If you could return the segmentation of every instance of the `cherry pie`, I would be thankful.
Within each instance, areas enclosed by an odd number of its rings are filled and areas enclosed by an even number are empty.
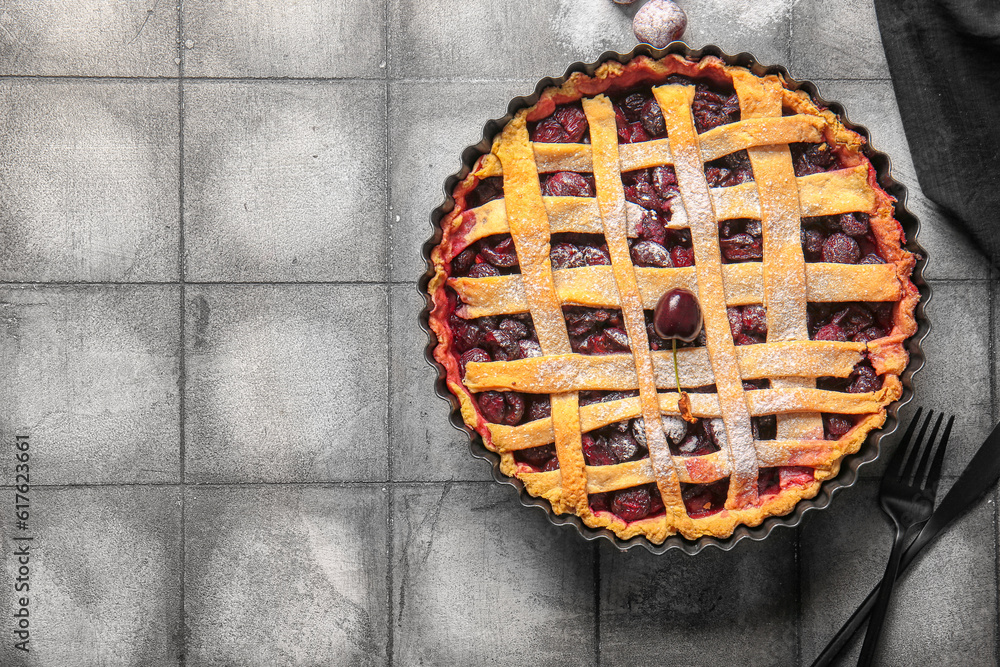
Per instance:
[[[916,257],[903,248],[903,230],[893,216],[893,199],[876,184],[875,170],[861,151],[864,140],[801,91],[790,90],[779,76],[760,77],[711,56],[696,60],[675,55],[604,63],[593,76],[572,74],[565,84],[545,90],[536,105],[517,112],[454,191],[455,208],[442,220],[443,237],[432,253],[430,324],[438,340],[433,356],[443,365],[465,420],[501,458],[501,471],[521,480],[529,493],[547,499],[556,513],[576,513],[588,527],[607,527],[624,540],[641,534],[657,545],[671,535],[727,537],[739,524],[753,526],[817,494],[821,481],[837,474],[842,457],[857,451],[870,431],[884,424],[886,406],[900,397],[906,338],[917,331],[913,314],[919,295],[910,278]],[[678,286],[698,294],[705,326],[699,337],[677,350],[681,386],[689,395],[695,423],[680,420],[671,344],[657,336],[651,313],[661,295]]]

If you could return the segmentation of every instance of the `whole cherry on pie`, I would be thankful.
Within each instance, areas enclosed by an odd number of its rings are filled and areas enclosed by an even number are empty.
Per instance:
[[[654,310],[654,327],[656,332],[661,338],[670,339],[676,339],[686,342],[693,342],[702,330],[703,320],[700,307],[696,296],[688,290],[681,288],[676,288],[668,291],[660,298]]]
[[[546,500],[557,514],[576,514],[587,527],[609,529],[622,540],[641,535],[658,545],[669,537],[729,536],[736,529],[789,513],[803,499],[811,498],[886,418],[886,407],[902,395],[901,375],[908,362],[905,340],[916,332],[914,310],[920,296],[910,277],[917,258],[905,248],[904,232],[864,150],[865,141],[829,110],[779,75],[760,76],[711,56],[693,59],[671,54],[657,60],[639,55],[628,62],[606,61],[591,76],[578,71],[515,114],[455,188],[431,256],[430,325],[438,341],[433,351],[467,424],[499,458],[499,471],[522,482],[527,493]]]
[[[689,395],[681,389],[677,359],[677,340],[688,342],[694,341],[702,330],[703,322],[700,306],[696,296],[688,290],[681,288],[676,288],[668,291],[660,298],[654,310],[653,320],[655,332],[662,338],[672,340],[672,348],[675,384],[679,396],[678,403],[682,419],[691,423],[698,422],[691,412]]]

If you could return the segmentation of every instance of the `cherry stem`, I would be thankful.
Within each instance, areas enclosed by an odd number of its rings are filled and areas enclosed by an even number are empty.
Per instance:
[[[679,375],[677,357],[677,338],[672,339],[673,359],[674,368],[675,374],[675,378],[677,390],[680,395],[681,392],[681,386],[679,380]]]

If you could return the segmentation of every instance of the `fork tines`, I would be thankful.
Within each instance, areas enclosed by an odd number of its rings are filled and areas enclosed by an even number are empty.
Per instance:
[[[911,448],[910,441],[916,426],[920,420],[922,407],[915,414],[901,442],[886,474],[896,477],[905,483],[910,483],[929,489],[936,490],[940,476],[945,452],[954,420],[954,415],[949,418],[940,442],[936,445],[936,452],[931,466],[931,457],[944,415],[938,414],[929,438],[924,446],[926,433],[934,414],[934,410],[929,410],[922,424],[918,438]],[[929,469],[929,478],[924,482]],[[902,473],[898,470],[903,467]],[[920,451],[923,446],[922,455]]]

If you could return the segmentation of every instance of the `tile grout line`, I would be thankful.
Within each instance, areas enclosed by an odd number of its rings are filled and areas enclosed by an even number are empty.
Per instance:
[[[187,658],[188,636],[188,627],[186,613],[186,493],[186,355],[186,306],[185,217],[185,189],[184,172],[185,150],[184,134],[185,128],[184,98],[183,0],[179,0],[177,7],[178,137],[178,214],[179,227],[178,242],[178,276],[180,287],[180,314],[179,397],[180,414],[179,419],[179,436],[180,506],[181,535],[179,560],[180,564],[180,645],[179,666],[185,667]]]
[[[385,100],[385,181],[386,185],[384,209],[384,248],[386,273],[385,278],[386,318],[386,444],[387,449],[386,490],[386,586],[387,608],[386,665],[391,666],[394,662],[394,639],[393,571],[394,515],[393,457],[392,382],[393,378],[392,365],[393,341],[392,336],[393,314],[392,288],[391,241],[392,189],[390,175],[390,146],[391,142],[390,121],[391,102],[390,98],[389,71],[390,48],[389,43],[389,0],[384,0],[383,34],[385,67],[383,80]]]

